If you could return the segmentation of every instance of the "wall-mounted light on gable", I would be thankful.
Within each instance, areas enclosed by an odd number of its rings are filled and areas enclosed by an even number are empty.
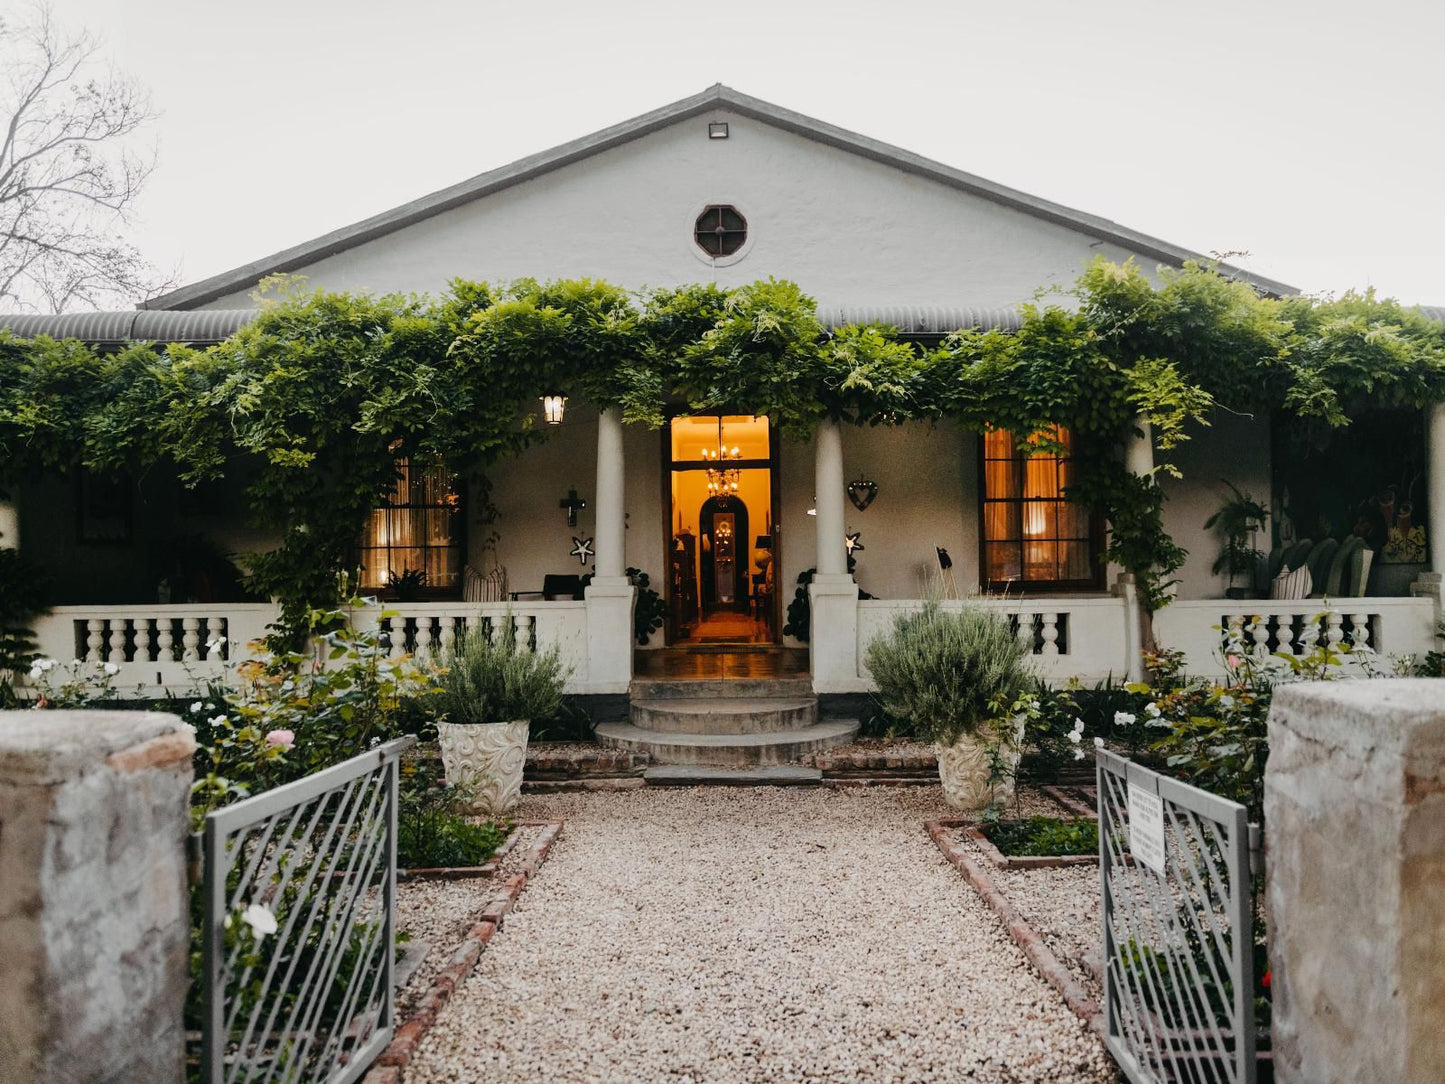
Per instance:
[[[710,122],[708,126],[708,135],[709,139],[720,140],[729,138],[729,126],[727,122]]]

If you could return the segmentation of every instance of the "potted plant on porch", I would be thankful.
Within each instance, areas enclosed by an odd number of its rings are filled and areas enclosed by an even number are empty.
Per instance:
[[[1269,512],[1261,503],[1226,480],[1225,484],[1232,494],[1204,524],[1206,530],[1218,530],[1223,537],[1220,553],[1211,567],[1213,574],[1227,573],[1230,581],[1225,595],[1232,599],[1243,599],[1253,594],[1259,562],[1267,555],[1252,544],[1258,532],[1263,529]],[[1245,586],[1236,587],[1236,578],[1245,576]]]
[[[898,615],[891,630],[871,643],[865,656],[884,711],[893,722],[894,731],[937,743],[940,778],[946,801],[955,808],[976,811],[1011,800],[1030,698],[1027,691],[1031,687],[1030,646],[1015,633],[1007,617],[967,603],[959,611],[945,611],[939,600],[931,599],[921,611]]]
[[[479,629],[472,630],[445,654],[438,674],[439,690],[434,703],[439,713],[437,728],[446,780],[467,792],[473,812],[499,815],[514,807],[519,797],[531,720],[554,718],[561,708],[563,686],[571,670],[562,663],[558,646],[539,652],[517,643],[507,622],[500,622],[491,640]]]

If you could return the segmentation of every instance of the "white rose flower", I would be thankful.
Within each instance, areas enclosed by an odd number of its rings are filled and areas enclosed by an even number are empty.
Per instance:
[[[1082,735],[1079,731],[1071,731],[1068,736],[1070,741],[1075,744],[1077,744],[1081,741]]]
[[[1118,726],[1124,726],[1131,725],[1136,722],[1136,714],[1120,711],[1116,711],[1114,717],[1114,723]]]
[[[36,661],[35,665],[42,671],[49,671],[57,665],[57,660],[53,658],[43,658]],[[74,665],[78,665],[78,661]]]
[[[1103,749],[1105,744],[1103,738],[1096,736],[1093,740],[1094,744],[1097,749]]]
[[[108,662],[104,664],[104,672],[109,676],[113,676],[119,673],[120,667],[114,663]]]
[[[1155,702],[1150,702],[1146,707],[1146,713],[1153,718],[1157,719],[1162,716],[1162,711]]]
[[[208,723],[213,726],[217,726],[223,724],[228,720],[225,714],[220,714],[207,719]]]
[[[192,703],[189,709],[191,713],[198,713],[202,710],[203,706],[200,700]]]
[[[258,941],[268,935],[277,933],[278,924],[275,916],[271,910],[263,904],[253,903],[241,913],[241,920],[251,927],[253,935]]]
[[[1073,760],[1081,760],[1085,758],[1085,752],[1081,749],[1075,749],[1073,752]]]
[[[29,672],[29,678],[32,680],[38,680],[44,672],[42,668],[37,664],[32,666]]]

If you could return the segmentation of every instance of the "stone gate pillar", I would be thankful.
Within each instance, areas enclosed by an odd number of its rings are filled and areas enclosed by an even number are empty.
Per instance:
[[[194,740],[191,729],[171,714],[124,712],[0,711],[0,1084],[90,1084],[95,1081],[177,1084],[184,1079],[183,1009],[188,982],[189,924],[186,854]]]
[[[1270,751],[1265,787],[1267,889],[1270,922],[1275,1068],[1281,1084],[1445,1081],[1445,725],[1445,684],[1436,679],[1347,681],[1288,685],[1276,690],[1269,722]]]

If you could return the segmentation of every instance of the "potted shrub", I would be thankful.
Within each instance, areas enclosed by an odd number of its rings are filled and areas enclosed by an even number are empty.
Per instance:
[[[1227,573],[1230,581],[1225,595],[1232,599],[1243,599],[1254,593],[1258,564],[1267,555],[1253,545],[1253,540],[1264,527],[1269,512],[1261,503],[1226,480],[1225,484],[1232,494],[1204,524],[1206,530],[1217,530],[1223,536],[1220,553],[1211,567],[1213,574]],[[1244,587],[1236,587],[1236,579],[1241,576],[1245,577]]]
[[[891,630],[871,643],[865,658],[878,686],[878,697],[896,732],[937,743],[940,778],[948,804],[970,812],[1011,801],[1032,679],[1029,646],[1017,636],[1006,617],[969,604],[957,612],[945,612],[938,600],[930,600],[922,611],[898,615]]]
[[[502,623],[491,642],[478,629],[459,639],[446,655],[438,675],[438,736],[447,783],[463,788],[475,813],[503,814],[515,806],[520,792],[530,720],[555,717],[561,708],[563,686],[571,670],[563,665],[558,646],[537,653],[516,643],[507,623]]]

